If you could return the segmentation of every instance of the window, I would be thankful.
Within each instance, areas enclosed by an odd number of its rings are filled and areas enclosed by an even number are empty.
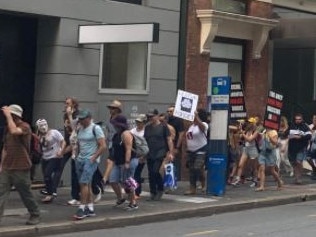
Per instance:
[[[233,13],[246,15],[246,1],[244,0],[216,0],[214,1],[213,2],[213,9],[215,10],[228,12]]]
[[[149,80],[149,66],[150,44],[146,43],[110,43],[106,44],[103,44],[101,55],[100,88],[100,92],[113,92],[122,93],[122,89],[124,93],[147,93]]]
[[[142,0],[111,0],[114,1],[123,2],[128,3],[141,5],[142,4]]]

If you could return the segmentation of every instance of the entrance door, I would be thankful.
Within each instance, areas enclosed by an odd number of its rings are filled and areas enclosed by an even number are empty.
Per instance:
[[[22,106],[24,110],[24,114],[23,116],[26,121],[31,122],[32,118],[35,71],[37,29],[37,19],[33,18],[10,15],[0,15],[0,106],[12,104],[18,104]],[[2,112],[0,112],[0,133],[5,123],[5,120]]]

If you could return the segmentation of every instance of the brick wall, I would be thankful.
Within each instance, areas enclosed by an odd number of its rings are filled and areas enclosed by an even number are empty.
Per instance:
[[[252,42],[248,41],[246,46],[245,65],[245,76],[244,81],[245,99],[247,111],[248,115],[251,116],[259,114],[259,115],[263,116],[265,111],[267,94],[269,89],[268,73],[269,59],[268,45],[266,44],[261,53],[261,59],[252,59]],[[265,18],[270,18],[272,11],[272,5],[267,3],[254,1],[250,0],[248,3],[248,15]]]
[[[189,1],[188,12],[187,39],[186,52],[186,60],[185,83],[185,90],[199,95],[199,102],[198,106],[206,108],[207,103],[206,99],[207,97],[208,72],[209,62],[209,54],[203,55],[200,54],[200,33],[201,25],[198,18],[196,16],[196,9],[210,9],[211,5],[211,1],[199,0],[193,0]]]

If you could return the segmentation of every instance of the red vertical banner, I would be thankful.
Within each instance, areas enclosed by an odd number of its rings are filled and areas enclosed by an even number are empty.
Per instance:
[[[268,97],[267,99],[267,103],[264,121],[264,127],[271,129],[278,130],[279,128],[281,113],[281,112],[283,105],[283,95],[273,91],[269,91]]]

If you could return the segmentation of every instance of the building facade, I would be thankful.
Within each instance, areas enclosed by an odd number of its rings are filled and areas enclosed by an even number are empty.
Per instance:
[[[114,99],[120,99],[123,103],[124,114],[132,120],[139,113],[146,113],[149,107],[154,107],[161,111],[165,111],[169,104],[174,102],[177,86],[180,4],[179,0],[154,0],[120,1],[98,0],[87,1],[69,0],[44,0],[40,1],[32,0],[22,0],[18,1],[2,0],[0,4],[0,52],[1,56],[0,67],[1,71],[0,84],[0,92],[1,104],[17,103],[22,105],[25,110],[26,121],[33,122],[38,118],[47,118],[51,127],[62,129],[63,125],[62,118],[64,99],[69,96],[78,98],[81,106],[91,110],[96,121],[108,119],[107,104]],[[124,27],[114,32],[108,30],[104,36],[106,41],[86,44],[78,42],[81,35],[80,26],[102,24]],[[158,42],[147,41],[142,39],[142,33],[125,35],[131,25],[144,24],[157,23],[160,31],[155,33]]]
[[[230,76],[233,82],[243,82],[247,112],[248,116],[257,115],[264,116],[267,94],[270,89],[277,91],[284,95],[284,104],[283,113],[289,117],[295,112],[299,111],[309,115],[315,112],[315,67],[315,23],[316,2],[308,0],[213,0],[208,1],[198,0],[188,1],[188,24],[186,38],[187,42],[186,49],[185,89],[201,95],[200,106],[208,108],[207,98],[210,94],[210,78],[216,76]]]
[[[291,120],[294,114],[298,112],[303,114],[306,121],[311,123],[312,115],[316,113],[316,63],[315,58],[316,40],[316,2],[312,1],[292,1],[275,1],[273,11],[274,18],[278,19],[279,23],[278,27],[273,30],[270,37],[273,47],[273,54],[272,87],[284,94],[284,106],[283,113]]]

